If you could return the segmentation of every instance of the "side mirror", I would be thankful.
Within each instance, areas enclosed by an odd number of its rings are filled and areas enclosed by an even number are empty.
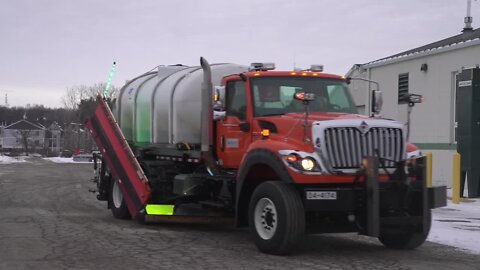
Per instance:
[[[372,91],[371,110],[371,114],[378,114],[381,112],[383,105],[383,95],[382,91],[378,90],[374,90]]]
[[[224,111],[225,109],[225,87],[223,86],[215,86],[213,91],[213,106],[214,110]]]
[[[220,111],[214,110],[213,113],[213,120],[216,121],[225,119],[226,116],[226,112],[224,111]]]

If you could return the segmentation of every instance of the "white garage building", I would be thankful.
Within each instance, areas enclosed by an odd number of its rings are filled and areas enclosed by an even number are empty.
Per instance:
[[[406,123],[408,105],[402,97],[407,94],[420,94],[424,96],[424,102],[414,107],[411,116],[411,126],[410,141],[420,147],[423,152],[433,152],[433,179],[435,185],[440,184],[451,186],[452,172],[452,154],[457,150],[455,134],[456,123],[455,119],[456,93],[456,74],[463,69],[478,66],[480,62],[480,28],[473,30],[468,23],[461,34],[457,35],[410,50],[363,64],[355,64],[345,76],[352,77],[358,77],[378,82],[384,96],[384,102],[382,116]],[[369,97],[368,92],[377,88],[376,83],[369,83],[353,79],[350,87],[360,111],[365,113],[369,111]]]

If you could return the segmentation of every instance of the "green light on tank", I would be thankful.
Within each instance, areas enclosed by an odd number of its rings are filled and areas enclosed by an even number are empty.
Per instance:
[[[111,83],[115,70],[116,66],[116,62],[114,60],[112,67],[111,72],[110,70],[109,76],[106,87],[105,86],[104,93],[104,97],[107,97],[108,95],[108,91],[110,87]]]
[[[158,205],[148,204],[146,207],[146,211],[148,215],[173,215],[174,211],[174,205]]]

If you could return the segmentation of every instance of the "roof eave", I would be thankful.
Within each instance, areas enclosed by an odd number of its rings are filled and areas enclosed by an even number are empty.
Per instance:
[[[367,68],[372,68],[380,66],[388,65],[405,61],[412,60],[418,58],[424,57],[456,50],[473,46],[480,45],[480,38],[475,39],[456,44],[450,45],[444,47],[431,49],[424,51],[412,53],[404,56],[399,56],[394,58],[381,60],[376,61],[368,63],[362,65],[362,67]]]

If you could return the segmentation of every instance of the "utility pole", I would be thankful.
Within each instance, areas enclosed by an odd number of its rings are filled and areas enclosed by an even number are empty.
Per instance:
[[[1,90],[0,92],[4,92],[4,105],[5,107],[9,107],[8,100],[8,93],[13,91],[3,90]]]

